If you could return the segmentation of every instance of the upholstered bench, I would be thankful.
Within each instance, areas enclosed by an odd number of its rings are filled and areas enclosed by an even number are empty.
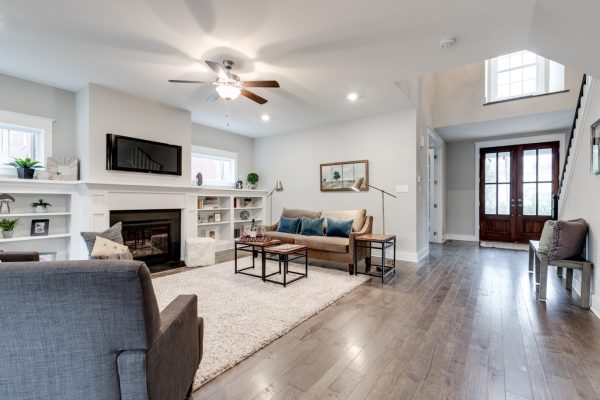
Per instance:
[[[535,280],[537,285],[539,285],[537,299],[541,301],[546,301],[547,283],[548,268],[549,264],[558,268],[567,268],[566,287],[568,290],[572,290],[573,270],[577,269],[582,271],[581,288],[581,308],[590,308],[591,283],[592,279],[592,263],[582,258],[566,260],[555,260],[549,261],[547,253],[538,252],[539,246],[539,241],[529,241],[529,272],[535,274]],[[559,276],[561,275],[559,269]]]

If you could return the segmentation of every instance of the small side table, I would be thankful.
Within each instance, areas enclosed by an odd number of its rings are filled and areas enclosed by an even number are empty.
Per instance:
[[[396,271],[396,262],[395,258],[396,248],[396,235],[388,234],[367,234],[365,235],[357,236],[354,241],[354,266],[355,274],[361,274],[380,278],[383,285],[385,277],[391,274],[395,275]],[[372,264],[366,267],[364,272],[359,272],[358,265],[358,249],[365,248],[371,252],[375,250],[381,251],[381,264]],[[393,248],[394,257],[392,259],[391,266],[388,266],[386,262],[386,250],[389,248]],[[378,267],[381,273],[374,273],[370,272],[370,267]]]
[[[280,240],[273,239],[265,242],[260,241],[236,240],[234,243],[234,266],[235,274],[241,274],[261,278],[264,282],[266,279],[266,260],[264,250],[269,247],[281,244]],[[238,269],[238,252],[248,252],[252,253],[252,265],[244,268]],[[255,269],[255,257],[259,252],[261,255],[261,273],[257,274],[246,271],[250,269]]]
[[[277,256],[277,259],[264,257],[272,261],[278,261],[279,265],[279,269],[278,273],[282,273],[282,263],[283,265],[283,282],[270,279],[267,278],[276,273],[269,274],[264,280],[273,283],[280,284],[286,287],[286,285],[303,278],[307,278],[308,272],[308,248],[302,245],[284,244],[281,245],[270,247],[263,249],[263,255],[273,255]],[[303,259],[304,263],[304,273],[292,271],[288,271],[289,262],[299,259]],[[287,280],[287,274],[294,274],[298,276],[290,280]]]

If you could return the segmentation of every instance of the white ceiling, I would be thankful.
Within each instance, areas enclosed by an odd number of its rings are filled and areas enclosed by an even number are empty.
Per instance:
[[[255,137],[290,131],[400,109],[408,106],[407,100],[394,83],[515,50],[525,48],[589,72],[600,71],[597,51],[581,54],[576,49],[588,44],[595,50],[600,27],[594,20],[600,13],[600,3],[595,1],[531,0],[326,0],[237,0],[52,0],[0,0],[0,72],[74,91],[92,82],[190,110],[194,122]],[[277,79],[281,89],[254,89],[270,101],[262,106],[243,98],[230,102],[230,127],[226,128],[224,100],[209,104],[204,100],[211,92],[210,86],[168,84],[167,79],[213,80],[214,76],[201,61],[206,59],[219,61],[225,57],[238,62],[234,71],[244,79]],[[459,41],[453,49],[440,49],[439,39],[454,34]],[[359,92],[361,98],[350,105],[344,96],[351,91]],[[263,113],[271,114],[270,123],[260,121]]]
[[[449,142],[469,140],[491,137],[510,135],[517,133],[522,134],[526,133],[550,131],[562,129],[566,132],[570,129],[573,120],[575,109],[533,114],[521,116],[470,123],[436,128],[435,130],[445,141]]]

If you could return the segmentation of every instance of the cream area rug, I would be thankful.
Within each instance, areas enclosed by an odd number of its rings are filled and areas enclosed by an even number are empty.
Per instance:
[[[364,283],[369,278],[361,275],[354,277],[343,271],[309,266],[308,278],[299,280],[290,284],[286,287],[272,283],[264,283],[261,279],[234,273],[234,263],[232,261],[212,266],[192,269],[187,271],[153,279],[154,290],[161,310],[180,294],[196,294],[198,298],[198,315],[204,318],[204,354],[193,385],[195,389],[249,356]],[[268,272],[277,270],[277,263],[268,263]],[[241,265],[249,265],[251,258],[241,258]],[[296,270],[299,266],[294,266],[289,269]],[[271,277],[277,279],[278,275]]]
[[[495,248],[512,250],[527,251],[529,250],[529,245],[520,243],[503,242],[487,241],[480,241],[480,246],[482,247]]]

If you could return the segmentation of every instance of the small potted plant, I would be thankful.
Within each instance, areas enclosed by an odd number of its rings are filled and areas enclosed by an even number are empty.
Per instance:
[[[38,161],[34,160],[29,157],[22,159],[17,157],[13,157],[13,161],[7,164],[17,169],[17,174],[19,179],[33,179],[35,171],[35,169],[42,168],[44,167]]]
[[[46,213],[47,211],[47,207],[52,206],[51,204],[45,201],[43,201],[45,200],[41,198],[36,202],[34,202],[30,204],[33,208],[34,212],[39,213]]]
[[[2,236],[5,240],[6,239],[12,238],[13,232],[16,227],[19,223],[19,218],[15,218],[17,219],[0,219],[0,229],[2,232]]]
[[[259,180],[259,178],[258,174],[252,172],[247,175],[247,180],[251,187],[251,189],[255,189],[256,188],[256,184]]]

